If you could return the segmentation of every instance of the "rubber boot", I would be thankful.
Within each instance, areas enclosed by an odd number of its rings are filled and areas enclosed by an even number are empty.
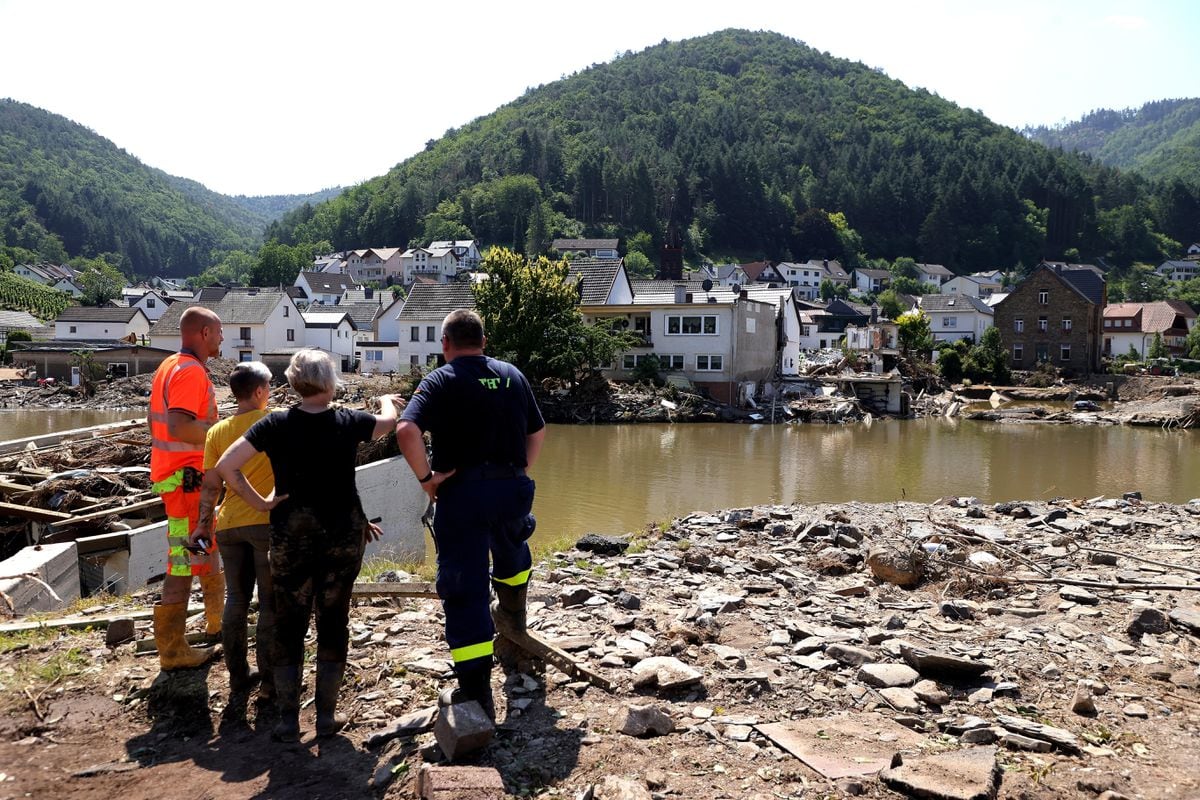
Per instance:
[[[211,640],[219,640],[221,635],[223,610],[224,610],[226,588],[224,571],[217,573],[198,577],[202,592],[205,610],[206,630],[206,636]]]
[[[261,613],[260,613],[256,636],[255,653],[256,651],[257,670],[260,677],[260,681],[258,690],[257,703],[261,705],[273,703],[275,699],[274,676],[273,662],[270,656],[274,633],[273,626],[263,626]]]
[[[497,629],[503,634],[506,630],[516,633],[524,633],[526,629],[527,616],[526,607],[528,583],[515,586],[493,581],[493,585],[496,593],[496,599],[491,606],[492,616]]]
[[[241,617],[240,624],[236,621],[224,624],[220,634],[224,652],[224,659],[229,674],[230,694],[246,694],[261,677],[260,671],[249,668],[247,655],[248,651],[245,617]]]
[[[299,702],[301,675],[301,665],[275,666],[275,692],[279,719],[270,736],[273,740],[281,742],[296,742],[300,739],[299,718]]]
[[[184,632],[187,610],[187,602],[168,604],[158,604],[154,605],[154,637],[159,656],[161,670],[166,671],[199,667],[218,655],[218,651],[209,648],[193,649],[186,641]]]
[[[474,700],[478,702],[489,719],[495,723],[495,709],[491,683],[491,669],[490,665],[484,668],[477,668],[461,672],[457,675],[459,687],[443,691],[439,697],[439,706],[446,707]]]
[[[346,715],[337,712],[336,707],[341,684],[345,669],[345,662],[337,662],[317,661],[316,668],[315,706],[316,710],[316,733],[318,737],[328,737],[340,731],[348,722]]]

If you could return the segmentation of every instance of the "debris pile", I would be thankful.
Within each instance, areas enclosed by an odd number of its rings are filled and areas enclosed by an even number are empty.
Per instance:
[[[531,585],[530,628],[612,683],[611,693],[586,680],[519,659],[495,683],[502,727],[474,765],[498,769],[506,795],[567,797],[1052,797],[1195,797],[1200,789],[1194,762],[1200,717],[1200,505],[1143,504],[1132,494],[1126,499],[985,504],[965,497],[932,504],[771,506],[695,514],[629,537],[592,537],[537,568]],[[345,735],[355,748],[321,748],[321,759],[295,759],[252,728],[230,729],[223,669],[197,674],[200,734],[186,741],[155,703],[168,680],[126,644],[107,651],[100,632],[71,637],[2,657],[0,675],[20,674],[19,659],[48,659],[67,646],[85,653],[82,670],[47,691],[9,684],[13,712],[0,752],[15,794],[53,789],[55,797],[91,796],[172,778],[218,795],[232,775],[238,797],[269,793],[285,779],[314,795],[375,791],[375,796],[414,797],[412,775],[443,758],[432,731],[434,698],[453,673],[441,636],[441,610],[433,598],[388,599],[377,589],[353,610],[345,708],[354,718]],[[93,735],[61,735],[70,702],[97,708]]]

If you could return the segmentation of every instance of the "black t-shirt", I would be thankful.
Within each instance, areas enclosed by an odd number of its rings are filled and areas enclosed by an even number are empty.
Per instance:
[[[545,424],[527,379],[517,368],[506,362],[484,356],[461,356],[425,376],[403,412],[402,419],[410,420],[432,435],[433,455],[432,467],[437,471],[461,470],[482,464],[527,466],[526,437],[542,429]]]
[[[312,414],[293,407],[267,415],[250,427],[243,436],[255,449],[268,455],[275,478],[276,494],[290,496],[270,513],[272,524],[283,524],[292,508],[309,508],[326,529],[336,529],[348,524],[352,511],[361,511],[355,480],[355,466],[358,443],[371,440],[375,425],[375,415],[360,411],[338,408]]]

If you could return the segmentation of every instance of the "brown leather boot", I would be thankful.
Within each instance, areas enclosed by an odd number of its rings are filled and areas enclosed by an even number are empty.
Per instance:
[[[206,631],[206,637],[217,642],[220,638],[226,588],[224,571],[217,573],[198,577],[202,592],[205,609]]]
[[[160,660],[160,669],[166,671],[199,667],[219,655],[219,651],[211,648],[194,649],[185,641],[184,630],[188,605],[184,602],[171,604],[155,604],[154,609],[154,637]]]

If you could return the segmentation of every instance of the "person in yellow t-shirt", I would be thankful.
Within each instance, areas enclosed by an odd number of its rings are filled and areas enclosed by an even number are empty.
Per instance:
[[[258,701],[264,704],[275,699],[271,656],[275,622],[273,590],[268,554],[270,536],[269,513],[256,511],[234,492],[226,492],[214,519],[214,509],[224,483],[214,467],[226,450],[244,434],[249,427],[267,414],[272,374],[262,362],[242,362],[235,366],[229,377],[229,386],[238,406],[235,415],[218,422],[207,433],[204,454],[205,477],[201,485],[199,521],[190,537],[192,545],[209,544],[214,537],[224,564],[226,579],[226,599],[222,621],[222,644],[230,681],[231,707],[245,707],[233,699],[244,700],[256,680],[261,680]],[[266,496],[274,491],[274,476],[267,454],[258,454],[243,467],[243,473],[256,490]],[[259,611],[256,635],[257,670],[251,670],[248,663],[247,616],[250,599],[255,583],[258,589]]]

